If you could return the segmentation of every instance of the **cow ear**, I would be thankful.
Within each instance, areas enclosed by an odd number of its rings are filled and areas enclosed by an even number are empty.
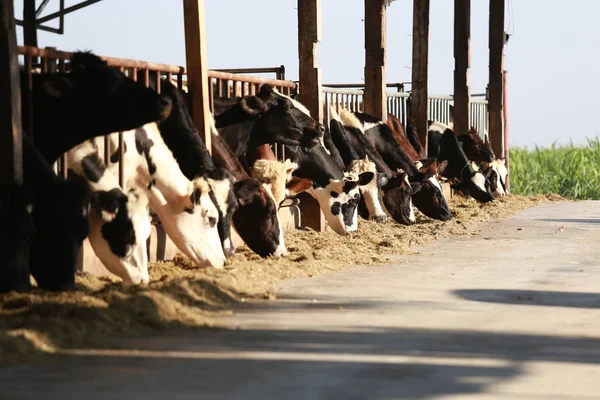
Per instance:
[[[74,85],[71,78],[65,75],[62,74],[58,75],[50,75],[46,77],[41,86],[43,92],[44,92],[51,97],[58,99],[64,99],[72,96],[75,90]]]
[[[366,185],[373,180],[373,179],[375,175],[373,172],[364,172],[359,175],[358,185],[362,186]]]
[[[448,160],[445,160],[438,164],[437,172],[439,175],[443,175],[445,172],[448,166]]]
[[[197,189],[194,189],[190,196],[190,200],[192,204],[196,205],[200,203],[201,194],[202,194],[201,190],[199,188],[195,188]]]
[[[242,98],[241,102],[241,106],[244,111],[245,112],[250,115],[256,115],[264,113],[268,110],[268,105],[262,100],[256,96],[246,96],[246,97]]]
[[[292,176],[290,182],[286,184],[286,191],[288,196],[294,196],[303,192],[311,188],[314,183],[309,179]]]
[[[251,179],[246,179],[246,180],[234,183],[234,192],[237,199],[240,205],[245,205],[251,202],[260,189],[260,184],[258,181]]]

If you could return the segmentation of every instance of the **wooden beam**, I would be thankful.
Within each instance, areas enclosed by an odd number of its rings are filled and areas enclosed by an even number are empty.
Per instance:
[[[13,0],[0,0],[0,85],[2,98],[0,100],[0,186],[15,182],[22,183],[23,178],[22,163],[22,132],[21,109],[20,80],[17,52],[17,46],[14,17]]]
[[[31,46],[38,47],[37,35],[37,31],[36,10],[35,0],[23,0],[23,32],[24,44],[27,46]]]
[[[321,0],[298,0],[297,6],[298,10],[298,45],[299,67],[299,101],[306,106],[315,120],[320,123],[324,123],[324,115],[322,91],[321,71],[317,63],[317,57],[318,43],[321,39]],[[301,225],[320,232],[325,230],[325,220],[317,201],[307,194],[299,195],[300,201]]]
[[[428,142],[427,138],[428,132],[428,55],[429,33],[429,20],[430,0],[414,0],[413,9],[413,44],[412,77],[411,110],[411,116],[413,119],[423,147],[427,152],[428,146]]]
[[[470,66],[470,0],[454,0],[454,56],[455,60],[454,81],[454,102],[453,115],[454,131],[459,134],[466,132],[471,127],[470,116],[470,88],[468,82],[468,70]]]
[[[489,136],[492,148],[497,158],[504,158],[503,129],[503,114],[502,110],[503,106],[503,55],[505,36],[504,30],[505,16],[505,0],[490,0],[489,29],[489,106]]]
[[[205,13],[204,0],[183,0],[184,8],[184,22],[186,49],[187,82],[191,105],[192,116],[194,124],[200,133],[209,152],[212,152],[210,126],[210,117],[209,80],[207,70],[206,34],[205,23]]]
[[[364,0],[365,16],[364,23],[365,39],[365,80],[364,109],[365,113],[372,115],[385,122],[387,117],[386,78],[385,69],[386,53],[386,7],[382,0]]]
[[[503,77],[503,108],[504,130],[503,132],[504,136],[504,153],[505,163],[506,167],[509,172],[505,183],[506,191],[510,193],[510,152],[509,129],[508,96],[508,72],[504,70]]]
[[[299,66],[299,101],[306,106],[315,120],[322,124],[324,114],[322,96],[322,92],[321,71],[318,67],[317,61],[318,43],[321,39],[321,0],[298,0],[298,44]]]

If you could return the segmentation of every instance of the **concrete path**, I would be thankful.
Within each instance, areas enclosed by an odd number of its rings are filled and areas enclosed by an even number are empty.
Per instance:
[[[395,265],[354,269],[333,275],[285,281],[276,286],[279,300],[250,305],[230,319],[240,330],[203,332],[195,335],[131,340],[132,352],[86,351],[50,364],[0,369],[0,399],[144,399],[495,399],[600,399],[600,201],[543,206],[523,212],[512,220],[490,224],[479,237],[457,238],[421,248],[422,255],[400,258]]]

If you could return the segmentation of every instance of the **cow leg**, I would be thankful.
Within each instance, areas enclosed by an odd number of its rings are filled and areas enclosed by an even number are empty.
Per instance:
[[[0,188],[0,252],[2,259],[0,263],[0,293],[11,291],[27,292],[31,289],[30,280],[29,263],[30,245],[36,229],[31,214],[31,202],[22,186],[11,185]]]

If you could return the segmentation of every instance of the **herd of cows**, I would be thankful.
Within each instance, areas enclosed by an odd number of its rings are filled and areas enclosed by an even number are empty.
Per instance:
[[[303,105],[266,84],[256,94],[238,98],[215,98],[211,155],[196,129],[188,112],[187,96],[167,80],[160,80],[160,88],[138,84],[88,51],[73,54],[69,73],[35,74],[31,83],[22,72],[22,90],[32,86],[31,96],[22,98],[23,127],[33,127],[23,138],[23,184],[0,188],[0,248],[4,258],[0,272],[0,292],[31,290],[30,274],[40,289],[57,291],[75,288],[75,269],[83,240],[87,237],[96,255],[110,272],[133,284],[149,282],[147,241],[151,231],[150,210],[157,215],[167,234],[179,250],[199,266],[221,268],[235,250],[231,235],[232,227],[251,250],[263,257],[287,254],[277,209],[304,190],[317,200],[329,226],[341,235],[358,229],[358,216],[383,223],[390,218],[403,226],[415,223],[414,206],[428,217],[444,221],[452,218],[438,179],[446,179],[457,189],[483,203],[505,194],[506,169],[475,130],[457,135],[447,126],[431,121],[428,134],[429,146],[426,152],[410,119],[405,126],[391,114],[385,123],[369,115],[331,108],[329,126],[318,124]],[[59,178],[51,166],[65,154],[69,173],[68,179]],[[277,161],[269,144],[277,142],[285,146],[286,162]],[[122,172],[123,185],[118,184]]]

